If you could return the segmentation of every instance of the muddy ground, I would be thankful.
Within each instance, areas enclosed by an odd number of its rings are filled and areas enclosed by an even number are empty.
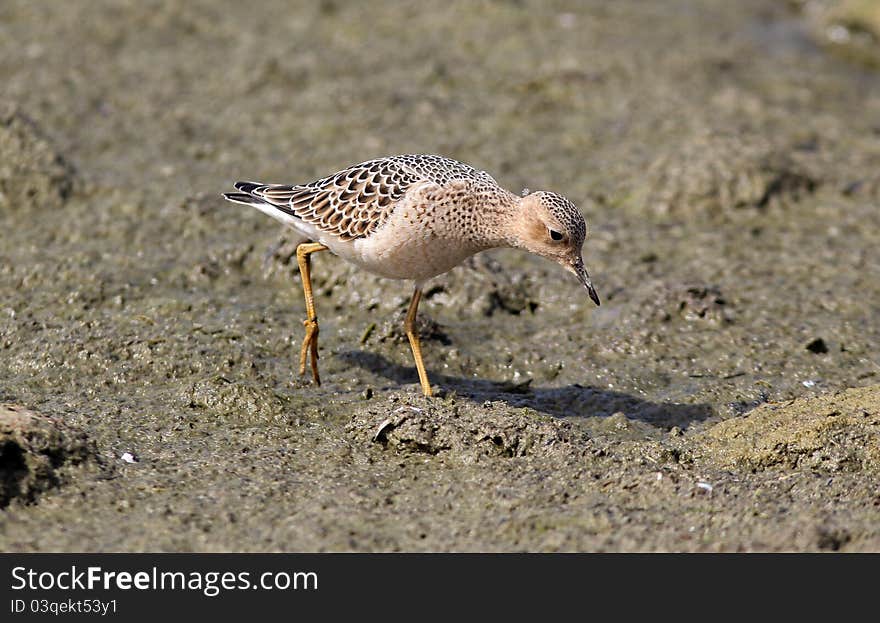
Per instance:
[[[72,2],[6,0],[0,7],[0,397],[0,550],[7,551],[388,551],[879,550],[880,528],[880,83],[872,21],[840,18],[846,4],[757,1],[400,3]],[[290,243],[271,218],[218,198],[235,179],[304,182],[370,157],[407,152],[444,153],[486,169],[508,188],[555,189],[581,206],[591,228],[584,256],[604,303],[596,309],[570,274],[514,250],[485,253],[432,284],[421,307],[427,367],[439,397],[423,399],[401,325],[410,285],[366,275],[326,253],[315,257],[323,384],[318,388],[294,374],[304,306]]]

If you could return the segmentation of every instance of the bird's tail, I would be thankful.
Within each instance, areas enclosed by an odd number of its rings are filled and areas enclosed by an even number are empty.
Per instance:
[[[254,189],[261,187],[263,184],[247,181],[240,181],[233,184],[238,192],[223,193],[223,197],[230,201],[247,205],[256,206],[269,204],[266,201],[252,193]]]

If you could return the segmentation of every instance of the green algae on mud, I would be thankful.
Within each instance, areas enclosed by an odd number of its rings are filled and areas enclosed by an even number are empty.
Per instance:
[[[3,3],[0,66],[5,98],[29,123],[0,126],[0,150],[23,128],[31,132],[0,172],[0,189],[15,204],[0,203],[0,399],[30,407],[82,435],[100,470],[73,468],[38,497],[18,496],[0,514],[0,547],[5,550],[243,550],[875,550],[879,547],[876,430],[880,297],[880,176],[880,84],[875,74],[824,53],[798,17],[756,1],[696,3],[499,3],[327,5],[266,3],[260,12],[234,3],[97,3],[85,24],[75,7],[27,0]],[[289,238],[262,215],[225,204],[218,194],[239,177],[302,182],[369,157],[408,152],[439,152],[487,169],[507,187],[558,190],[581,206],[591,227],[584,258],[605,299],[595,310],[572,278],[552,265],[510,250],[483,254],[430,285],[420,310],[428,371],[441,397],[421,399],[401,324],[409,286],[367,275],[327,253],[314,262],[324,384],[318,388],[295,375],[303,305]],[[55,172],[73,175],[69,193]]]
[[[706,445],[710,460],[729,469],[763,470],[774,467],[784,467],[790,470],[806,470],[816,473],[833,473],[843,471],[877,472],[880,461],[880,386],[851,389],[801,400],[792,400],[785,404],[765,404],[753,410],[745,418],[734,418],[717,424],[699,437],[700,443]]]

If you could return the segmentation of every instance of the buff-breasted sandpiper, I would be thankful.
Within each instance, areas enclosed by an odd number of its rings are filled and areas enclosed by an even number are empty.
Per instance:
[[[310,278],[310,254],[327,250],[382,277],[415,281],[415,287],[404,323],[425,397],[433,394],[423,362],[415,321],[424,282],[453,268],[473,254],[496,247],[517,247],[551,260],[575,275],[598,306],[599,298],[582,261],[582,247],[588,231],[581,212],[563,196],[542,190],[519,196],[502,188],[488,173],[452,159],[434,155],[399,155],[366,161],[310,183],[293,185],[238,182],[234,185],[238,192],[224,193],[225,199],[255,207],[289,226],[310,240],[297,246],[297,257],[305,296],[306,334],[300,350],[300,374],[304,374],[309,357],[314,381],[320,385],[318,369],[318,324]]]

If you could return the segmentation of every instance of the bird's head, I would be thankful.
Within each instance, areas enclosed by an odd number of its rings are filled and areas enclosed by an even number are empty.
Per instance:
[[[601,303],[584,265],[582,257],[582,247],[587,234],[587,227],[584,219],[577,207],[564,197],[556,193],[545,191],[535,191],[519,199],[519,208],[512,223],[513,245],[555,262],[576,276],[597,306]]]

